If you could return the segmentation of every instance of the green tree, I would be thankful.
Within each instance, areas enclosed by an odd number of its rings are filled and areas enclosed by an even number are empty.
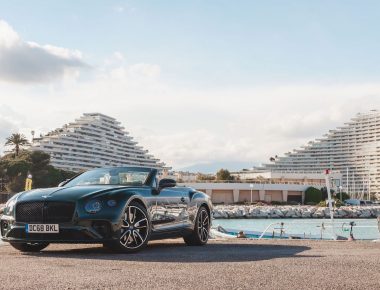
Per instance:
[[[25,184],[25,179],[30,169],[31,165],[29,161],[27,160],[22,160],[14,159],[14,160],[7,162],[5,162],[4,167],[6,172],[5,174],[8,181],[6,186],[6,190],[11,193],[19,192],[24,190]]]
[[[230,172],[226,169],[220,169],[216,174],[216,179],[219,180],[233,180],[233,176],[231,176]]]
[[[314,187],[310,187],[306,189],[305,194],[305,203],[314,203],[316,204],[322,201],[322,191]]]
[[[18,154],[19,156],[20,148],[24,146],[29,145],[29,143],[25,136],[23,134],[15,133],[8,137],[5,144],[7,146],[14,146],[15,155],[17,158]]]
[[[207,174],[198,173],[196,177],[198,179],[196,180],[202,181],[206,181],[215,180],[215,176]]]
[[[321,189],[322,195],[322,199],[324,200],[328,199],[328,194],[327,189],[326,187],[322,187]],[[333,197],[335,192],[333,189],[330,189],[331,196]]]
[[[337,197],[335,198],[340,200],[341,195],[342,197],[342,201],[344,201],[351,198],[350,197],[346,192],[340,192],[342,193],[337,192],[335,196]]]
[[[2,174],[8,181],[6,188],[9,193],[19,192],[24,190],[25,182],[28,173],[32,174],[33,178],[33,188],[40,188],[57,186],[61,182],[69,178],[73,177],[76,173],[62,170],[53,167],[50,163],[50,155],[41,151],[35,151],[31,152],[25,150],[20,152],[17,157],[13,157],[12,154],[7,154],[0,159],[0,169]]]

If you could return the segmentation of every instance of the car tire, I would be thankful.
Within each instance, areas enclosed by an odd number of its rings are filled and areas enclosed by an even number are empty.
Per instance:
[[[112,249],[112,243],[110,242],[105,242],[107,243],[103,243],[103,247],[106,249]]]
[[[210,220],[211,221],[209,212],[205,206],[201,206],[198,211],[196,218],[193,232],[189,235],[183,237],[186,244],[190,246],[200,246],[205,245],[208,241],[211,222],[210,224]]]
[[[117,252],[126,253],[132,253],[137,252],[145,248],[149,240],[151,231],[151,223],[146,208],[139,203],[132,201],[126,208],[120,222],[121,224],[120,232],[118,240],[107,244],[109,248]]]
[[[11,242],[10,245],[16,249],[22,252],[38,252],[42,250],[48,246],[50,244],[48,243],[15,243]]]

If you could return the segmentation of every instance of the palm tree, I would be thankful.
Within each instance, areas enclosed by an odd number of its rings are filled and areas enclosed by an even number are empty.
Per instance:
[[[29,145],[29,143],[25,136],[23,134],[15,133],[8,137],[5,144],[7,146],[14,146],[15,156],[18,156],[20,149],[20,147],[27,145]]]

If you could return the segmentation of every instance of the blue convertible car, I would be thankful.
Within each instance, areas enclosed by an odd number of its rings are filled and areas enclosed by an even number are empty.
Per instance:
[[[39,189],[18,193],[7,202],[1,217],[1,228],[2,240],[9,243],[15,248],[22,251],[40,251],[51,243],[101,243],[105,246],[120,252],[135,252],[145,247],[149,240],[178,237],[182,237],[187,245],[203,245],[207,243],[210,229],[212,204],[209,197],[205,194],[188,187],[177,187],[175,181],[171,179],[163,179],[158,182],[156,169],[132,167],[115,167],[90,170],[62,183],[57,188]]]

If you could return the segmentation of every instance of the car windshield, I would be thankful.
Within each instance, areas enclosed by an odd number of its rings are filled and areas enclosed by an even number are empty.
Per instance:
[[[64,185],[66,187],[84,185],[128,185],[139,186],[144,185],[147,179],[150,172],[147,170],[140,169],[122,168],[109,168],[107,169],[99,169],[88,171],[78,176]]]

